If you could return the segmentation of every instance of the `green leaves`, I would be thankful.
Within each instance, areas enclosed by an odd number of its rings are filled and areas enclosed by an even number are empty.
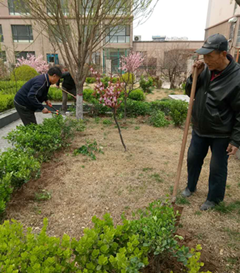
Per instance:
[[[29,181],[30,179],[37,178],[40,173],[41,163],[46,160],[50,159],[53,155],[53,152],[65,146],[69,145],[69,138],[73,136],[74,130],[83,131],[85,127],[82,121],[78,121],[71,119],[66,119],[64,120],[62,116],[57,116],[50,119],[45,119],[43,124],[31,124],[27,126],[18,126],[16,130],[11,131],[6,138],[10,141],[15,148],[9,149],[1,154],[0,155],[0,214],[3,213],[13,191]],[[35,196],[39,200],[46,200],[51,198],[50,193],[45,192]]]
[[[103,153],[102,149],[97,147],[97,143],[95,140],[93,143],[89,143],[88,140],[86,145],[83,145],[79,148],[74,150],[73,155],[75,156],[79,154],[81,154],[89,156],[92,160],[96,160],[96,156],[94,152],[102,153],[103,155]]]
[[[78,241],[73,238],[72,241],[68,235],[64,235],[62,239],[54,237],[50,237],[46,234],[48,221],[45,217],[43,227],[39,234],[34,234],[30,228],[25,232],[21,224],[13,220],[12,222],[6,221],[0,227],[0,271],[4,272],[55,273],[125,273],[139,273],[140,269],[148,265],[148,258],[149,254],[160,255],[161,260],[170,255],[176,256],[188,269],[190,273],[198,273],[203,264],[199,262],[201,246],[198,246],[189,253],[189,249],[184,246],[180,247],[175,239],[181,237],[175,235],[175,222],[173,208],[166,202],[164,206],[159,200],[152,203],[146,208],[137,212],[135,216],[135,220],[127,220],[122,216],[123,223],[115,227],[112,219],[109,214],[105,214],[102,220],[93,216],[94,228],[84,230],[84,235]]]

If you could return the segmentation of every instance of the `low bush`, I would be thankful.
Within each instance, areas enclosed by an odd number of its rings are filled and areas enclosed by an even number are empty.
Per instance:
[[[151,110],[150,105],[148,102],[136,101],[129,99],[127,99],[127,116],[129,117],[133,117],[149,115],[151,114]],[[124,111],[124,106],[122,103],[120,108],[118,112],[121,113],[125,112]]]
[[[48,98],[49,100],[58,101],[62,101],[62,92],[63,92],[62,90],[55,87],[50,87],[49,90],[48,94]],[[68,95],[68,100],[74,100],[74,98],[72,96]]]
[[[147,93],[151,93],[153,89],[153,79],[150,77],[149,76],[147,80],[145,80],[145,79],[142,75],[140,82],[140,86],[143,90],[143,91]]]
[[[38,75],[37,71],[33,68],[27,65],[22,65],[14,69],[10,77],[12,82],[13,81],[27,81]]]
[[[128,94],[128,98],[132,99],[133,100],[139,101],[143,101],[145,100],[145,96],[144,92],[140,89],[136,89],[136,90],[131,91],[129,95]]]
[[[117,82],[117,78],[111,77],[105,77],[101,79],[101,81],[104,85],[105,89],[107,87],[109,82],[116,83]]]
[[[174,235],[176,231],[175,224],[175,216],[173,208],[168,204],[162,205],[160,201],[152,202],[146,209],[138,211],[133,220],[128,220],[123,216],[121,225],[114,225],[112,218],[109,214],[105,214],[102,220],[95,216],[91,219],[95,226],[91,229],[84,229],[84,234],[79,240],[71,239],[68,235],[64,234],[62,238],[51,237],[46,234],[48,221],[45,217],[43,227],[39,234],[34,234],[30,227],[25,233],[22,225],[16,221],[5,221],[0,227],[0,272],[20,272],[83,273],[92,273],[97,272],[108,273],[137,273],[148,264],[148,256],[152,255],[160,257],[160,259],[164,260],[171,256],[177,257],[178,261],[187,267],[188,272],[198,273],[203,264],[198,262],[200,255],[193,248],[190,253],[188,248],[184,246],[180,246],[177,240],[181,239],[181,236]],[[200,250],[199,245],[196,250]]]
[[[93,99],[97,99],[96,98],[94,95],[95,91],[93,89],[87,88],[83,90],[83,100],[88,102],[92,102]]]
[[[27,126],[18,126],[16,130],[11,131],[6,138],[16,147],[24,151],[26,149],[34,155],[38,157],[43,157],[43,160],[47,159],[51,157],[53,152],[58,149],[63,147],[69,144],[68,139],[73,136],[74,128],[80,130],[84,130],[84,126],[83,123],[69,118],[64,120],[62,116],[60,115],[49,119],[45,119],[42,124],[31,124]],[[75,126],[79,126],[78,128]]]
[[[179,126],[183,124],[183,123],[186,119],[188,108],[188,103],[183,101],[173,100],[171,104],[171,107],[170,116],[175,126]]]
[[[16,94],[16,92],[27,82],[23,81],[0,81],[0,94]]]
[[[82,121],[79,121],[68,118],[64,120],[62,116],[54,116],[54,118],[46,119],[44,120],[43,124],[31,124],[27,126],[18,126],[17,129],[10,132],[6,138],[16,147],[13,149],[9,149],[1,154],[0,155],[0,196],[2,197],[0,201],[0,215],[4,212],[6,204],[9,200],[12,192],[16,189],[22,186],[22,184],[27,182],[32,178],[39,174],[41,163],[46,160],[52,157],[54,151],[70,144],[69,139],[72,137],[74,130],[83,131],[85,127]]]
[[[14,107],[14,95],[2,95],[0,92],[0,112],[2,112],[8,109],[10,109]]]
[[[153,87],[154,85],[157,89],[161,89],[162,85],[162,80],[158,77],[160,76],[154,76],[156,77],[152,77],[153,81]]]
[[[0,203],[0,215],[5,211],[6,204],[9,200],[11,195],[14,190],[22,186],[22,185],[38,175],[40,170],[40,162],[26,151],[27,150],[23,151],[19,149],[10,149],[10,147],[7,151],[3,152],[0,156],[0,194],[1,198]]]
[[[168,126],[170,122],[167,120],[166,120],[164,112],[158,110],[158,111],[153,112],[150,118],[149,119],[150,124],[154,126],[155,127],[163,127]]]
[[[169,115],[170,115],[172,103],[172,100],[168,99],[169,100],[160,101],[156,101],[150,102],[151,108],[154,111],[159,111],[157,110],[164,112],[164,114],[168,116]]]
[[[87,77],[86,79],[86,83],[91,84],[96,82],[96,78],[94,77]]]

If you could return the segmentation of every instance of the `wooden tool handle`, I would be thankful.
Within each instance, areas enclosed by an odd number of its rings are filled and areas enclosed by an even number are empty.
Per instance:
[[[196,88],[197,82],[197,67],[195,67],[194,70],[193,76],[193,80],[191,90],[190,100],[188,110],[187,117],[185,125],[184,131],[181,148],[178,165],[176,178],[173,191],[172,198],[172,203],[175,203],[180,179],[182,167],[184,156],[186,145],[188,132],[190,123],[193,105],[193,101],[195,97]]]

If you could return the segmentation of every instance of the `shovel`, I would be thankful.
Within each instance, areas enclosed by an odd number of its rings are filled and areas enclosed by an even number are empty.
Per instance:
[[[187,136],[188,134],[191,117],[193,105],[193,103],[195,96],[197,80],[197,67],[194,68],[193,80],[191,90],[190,100],[188,110],[184,131],[181,148],[178,165],[176,178],[173,190],[172,199],[172,204],[175,212],[177,212],[178,211],[176,219],[176,225],[178,225],[183,209],[183,207],[178,206],[174,203],[176,203],[176,199],[181,173],[184,156],[186,146]]]

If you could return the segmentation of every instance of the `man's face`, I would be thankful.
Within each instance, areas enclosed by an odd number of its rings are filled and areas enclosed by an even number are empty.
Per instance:
[[[50,83],[52,84],[56,84],[60,79],[60,77],[55,74],[54,75],[49,77]]]
[[[222,67],[224,63],[226,56],[226,51],[220,52],[221,53],[215,51],[215,50],[211,52],[202,56],[204,56],[204,61],[210,70],[221,70]]]

